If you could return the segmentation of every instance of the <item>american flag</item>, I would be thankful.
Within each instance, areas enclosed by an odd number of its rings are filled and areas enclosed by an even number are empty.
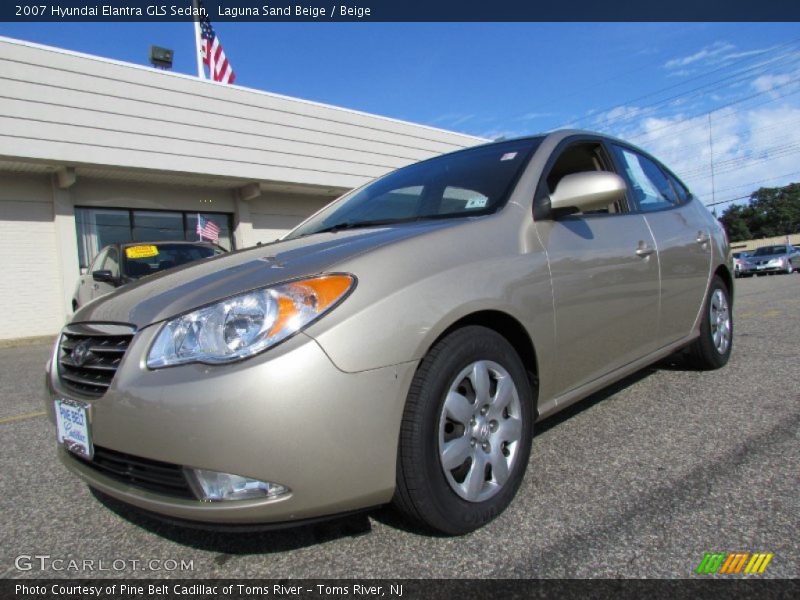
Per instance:
[[[220,227],[208,219],[198,214],[197,217],[197,223],[196,232],[201,240],[206,239],[215,242],[219,240]]]
[[[200,18],[200,50],[203,62],[208,66],[210,78],[218,82],[222,82],[228,84],[233,84],[235,80],[235,74],[226,56],[219,38],[215,33],[212,27],[206,11],[204,9]],[[203,9],[202,0],[198,0],[197,7]]]

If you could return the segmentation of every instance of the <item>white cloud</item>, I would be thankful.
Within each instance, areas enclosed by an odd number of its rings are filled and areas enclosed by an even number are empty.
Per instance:
[[[548,112],[531,112],[524,114],[521,118],[521,120],[533,120],[542,118],[551,117],[556,115],[556,113]]]
[[[759,76],[751,82],[751,87],[758,92],[770,92],[771,97],[776,98],[800,89],[800,68],[791,73],[767,74]]]
[[[437,116],[430,120],[431,124],[445,125],[451,127],[455,127],[474,119],[476,115],[465,113],[448,113]]]
[[[701,61],[706,62],[720,57],[720,55],[731,54],[736,47],[728,42],[718,41],[690,55],[671,59],[664,64],[665,69],[673,69],[687,66]],[[729,57],[725,56],[726,60]]]

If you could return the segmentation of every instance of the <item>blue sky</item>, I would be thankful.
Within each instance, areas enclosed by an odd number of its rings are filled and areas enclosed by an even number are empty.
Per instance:
[[[541,132],[569,124],[606,131],[633,140],[665,160],[708,202],[750,193],[749,184],[777,185],[800,179],[800,133],[800,88],[800,28],[797,24],[623,23],[512,24],[246,23],[223,22],[214,24],[242,85],[492,138]],[[175,71],[191,74],[196,72],[192,23],[106,23],[100,24],[0,23],[1,35],[146,65],[150,43],[175,49]],[[707,120],[711,112],[716,188],[711,192]]]

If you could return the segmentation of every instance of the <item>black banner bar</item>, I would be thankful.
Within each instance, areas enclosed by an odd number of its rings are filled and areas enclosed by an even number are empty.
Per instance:
[[[551,0],[441,0],[437,2],[421,0],[204,0],[204,6],[211,21],[318,22],[579,22],[652,21],[766,22],[800,21],[800,2],[784,0],[728,0],[724,2],[705,0],[673,0],[669,2],[644,2],[640,0],[614,0],[607,2],[592,0],[572,0],[568,2],[555,2]],[[156,0],[6,0],[0,4],[0,21],[16,22],[145,21],[186,21],[194,18],[192,0],[180,0],[160,3]]]
[[[322,598],[393,599],[413,600],[420,599],[474,599],[496,598],[506,600],[518,598],[580,598],[584,600],[641,600],[673,600],[677,598],[747,600],[794,599],[800,597],[800,582],[796,580],[738,579],[651,580],[412,580],[408,579],[386,580],[215,580],[211,579],[177,580],[100,580],[96,579],[66,580],[3,580],[0,584],[0,598],[19,600],[129,600],[144,598],[150,600],[184,600],[188,598],[204,600],[247,600],[271,598],[278,600],[314,600]]]

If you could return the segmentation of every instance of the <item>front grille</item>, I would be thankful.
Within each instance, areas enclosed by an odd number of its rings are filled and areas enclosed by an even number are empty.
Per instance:
[[[112,479],[143,489],[164,495],[193,500],[197,499],[189,486],[182,467],[178,465],[139,457],[101,447],[94,446],[94,458],[90,461],[74,455],[73,456],[96,471]]]
[[[68,388],[90,396],[102,396],[109,387],[116,371],[123,358],[133,336],[134,330],[133,326],[112,324],[92,324],[69,325],[62,332],[58,362],[58,371],[61,382]]]

